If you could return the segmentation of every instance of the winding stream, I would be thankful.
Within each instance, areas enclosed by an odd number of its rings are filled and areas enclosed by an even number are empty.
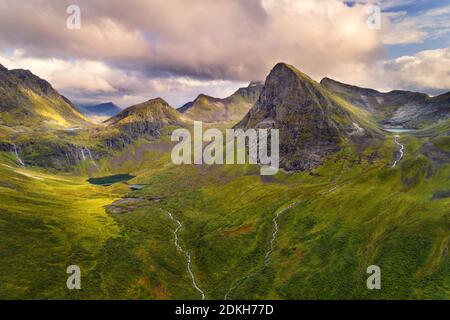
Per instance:
[[[404,155],[404,145],[399,142],[398,139],[400,137],[399,135],[395,135],[394,138],[394,142],[400,147],[399,152],[399,153],[396,158],[392,166],[392,168],[395,168],[396,166],[403,157]]]
[[[254,271],[241,278],[235,282],[224,296],[224,300],[227,300],[229,295],[233,291],[248,279],[255,275],[264,269],[268,264],[270,260],[271,255],[274,249],[275,242],[276,242],[279,230],[278,220],[281,215],[285,212],[289,210],[300,203],[302,201],[298,201],[291,204],[285,208],[277,210],[276,214],[272,220],[273,225],[272,232],[272,236],[268,250],[266,252],[263,265]]]
[[[198,286],[195,279],[195,275],[193,273],[191,269],[191,258],[190,253],[186,250],[183,249],[179,243],[179,240],[178,233],[182,226],[181,222],[174,217],[170,212],[162,210],[166,212],[170,219],[175,222],[177,226],[173,233],[174,233],[174,243],[177,249],[185,255],[187,259],[187,270],[191,278],[193,287],[201,294],[202,300],[205,300],[205,294]]]

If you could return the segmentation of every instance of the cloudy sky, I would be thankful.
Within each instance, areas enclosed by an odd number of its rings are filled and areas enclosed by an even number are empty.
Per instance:
[[[28,69],[51,82],[55,87],[73,101],[80,103],[91,103],[112,101],[124,107],[159,96],[177,107],[203,93],[220,97],[226,96],[252,80],[263,80],[273,66],[280,61],[292,64],[319,81],[326,76],[345,82],[381,90],[402,89],[422,91],[433,95],[450,91],[450,0],[383,0],[379,1],[343,0],[167,0],[0,0],[0,63],[9,69],[20,68]],[[73,30],[67,27],[69,5],[77,5],[81,11],[81,27]],[[379,28],[377,24],[375,4],[381,8]]]

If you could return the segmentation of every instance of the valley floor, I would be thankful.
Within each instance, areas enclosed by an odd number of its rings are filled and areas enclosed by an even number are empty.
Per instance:
[[[121,183],[105,186],[89,185],[87,175],[62,175],[34,168],[21,168],[14,160],[14,155],[3,153],[0,163],[0,299],[201,299],[203,293],[206,299],[450,299],[450,266],[448,255],[450,232],[449,163],[420,153],[422,142],[412,136],[404,135],[399,138],[406,151],[400,162],[392,169],[398,146],[389,138],[380,150],[369,150],[360,158],[345,149],[312,173],[279,174],[273,177],[261,177],[257,166],[172,166],[165,141],[137,143],[113,159],[100,162],[98,176],[125,172],[137,176],[129,183],[146,185],[142,190],[131,191],[128,185]],[[382,276],[382,290],[368,290],[366,286],[366,268],[371,265],[380,265]],[[82,273],[82,290],[69,291],[66,287],[68,265],[79,265]],[[122,198],[135,200],[119,202],[120,214],[104,208]]]

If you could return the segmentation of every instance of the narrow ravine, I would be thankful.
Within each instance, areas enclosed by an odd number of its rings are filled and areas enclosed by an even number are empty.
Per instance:
[[[182,226],[181,222],[174,217],[170,212],[164,210],[162,211],[166,212],[170,219],[175,222],[177,226],[173,233],[174,233],[174,243],[177,249],[178,250],[184,254],[187,260],[187,270],[191,278],[192,284],[195,289],[200,293],[202,300],[205,300],[205,294],[198,286],[196,281],[195,276],[191,269],[191,258],[190,254],[187,250],[183,249],[179,243],[179,240],[178,233]]]
[[[25,167],[25,163],[23,161],[20,157],[18,153],[18,149],[16,145],[16,144],[13,143],[14,152],[15,152],[16,159],[22,167]]]
[[[394,142],[400,147],[399,152],[399,154],[397,155],[395,160],[392,166],[392,168],[395,168],[396,166],[400,161],[403,158],[404,154],[404,145],[403,145],[398,141],[399,135],[395,135],[394,138]]]
[[[266,252],[263,265],[258,268],[254,271],[241,278],[234,283],[227,292],[224,297],[224,300],[227,300],[230,294],[243,283],[247,280],[255,275],[264,269],[268,265],[269,261],[274,249],[275,243],[277,239],[279,231],[279,227],[278,220],[281,215],[292,208],[300,203],[302,201],[298,201],[291,204],[287,207],[282,209],[277,210],[276,214],[272,220],[273,227],[272,228],[272,235],[269,247]]]

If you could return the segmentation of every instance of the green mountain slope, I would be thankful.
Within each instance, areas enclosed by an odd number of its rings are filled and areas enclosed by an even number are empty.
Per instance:
[[[281,172],[274,176],[261,176],[258,165],[174,165],[171,161],[172,144],[169,134],[175,128],[191,124],[160,98],[126,109],[105,123],[86,130],[55,130],[42,135],[17,137],[17,132],[13,127],[0,126],[0,299],[201,299],[201,293],[193,285],[193,279],[208,299],[450,299],[450,262],[448,255],[450,240],[450,177],[449,119],[413,133],[400,133],[394,142],[394,134],[380,132],[369,111],[353,105],[335,93],[328,90],[291,66],[280,64],[271,72],[259,101],[240,124],[244,127],[278,127],[282,133],[282,151],[285,166],[309,171]],[[80,266],[82,273],[82,290],[66,290],[67,277],[66,268],[74,264]],[[136,177],[127,182],[103,186],[88,184],[88,178],[115,175],[128,174]],[[367,290],[367,268],[370,264],[381,267],[381,290]],[[57,162],[72,158],[61,167],[46,167],[45,159]],[[399,144],[404,145],[404,154],[396,166],[392,166],[399,153]],[[19,150],[16,154],[11,148],[13,140]],[[21,165],[19,159],[25,160],[26,168]],[[186,252],[190,258],[189,270]]]
[[[159,138],[164,134],[168,134],[170,130],[176,127],[182,127],[186,125],[185,117],[169,105],[167,102],[160,98],[156,98],[140,104],[132,106],[122,111],[104,122],[107,126],[106,133],[112,137],[108,138],[107,145],[111,147],[123,147],[142,137],[146,137],[150,139],[155,139]]]
[[[101,175],[129,172],[137,177],[129,182],[144,185],[144,190],[129,191],[124,183],[102,188],[90,186],[80,177],[52,175],[36,170],[0,166],[2,177],[6,178],[1,184],[2,252],[7,252],[0,261],[2,266],[0,296],[23,298],[200,299],[200,293],[193,287],[186,265],[186,256],[174,246],[174,232],[178,225],[168,217],[168,211],[183,224],[179,232],[180,245],[191,253],[191,270],[207,299],[239,298],[252,299],[377,299],[450,298],[450,267],[447,255],[450,237],[448,225],[450,200],[449,193],[450,158],[443,162],[428,157],[423,148],[428,139],[405,135],[400,138],[406,149],[405,157],[396,168],[390,168],[397,148],[390,136],[385,142],[376,160],[366,159],[359,161],[356,155],[345,153],[334,154],[312,175],[300,172],[293,174],[280,173],[271,179],[260,177],[258,166],[175,166],[170,163],[170,143],[167,136],[155,141],[141,140],[100,164]],[[69,264],[79,264],[83,271],[83,291],[64,291],[65,269]],[[380,265],[382,272],[382,290],[366,290],[367,268],[371,264]],[[121,205],[122,213],[106,213],[102,207],[120,197],[135,200]],[[273,242],[274,219],[278,214],[278,234]],[[46,254],[31,249],[30,243],[37,243]],[[64,214],[55,214],[63,202]],[[273,243],[269,260],[265,258]],[[3,156],[0,162],[9,163]]]
[[[17,127],[21,126],[27,129],[51,127],[60,128],[65,128],[81,126],[86,126],[90,124],[88,119],[78,111],[76,107],[67,99],[59,94],[48,82],[36,76],[27,70],[9,70],[0,65],[0,125],[12,127]]]

